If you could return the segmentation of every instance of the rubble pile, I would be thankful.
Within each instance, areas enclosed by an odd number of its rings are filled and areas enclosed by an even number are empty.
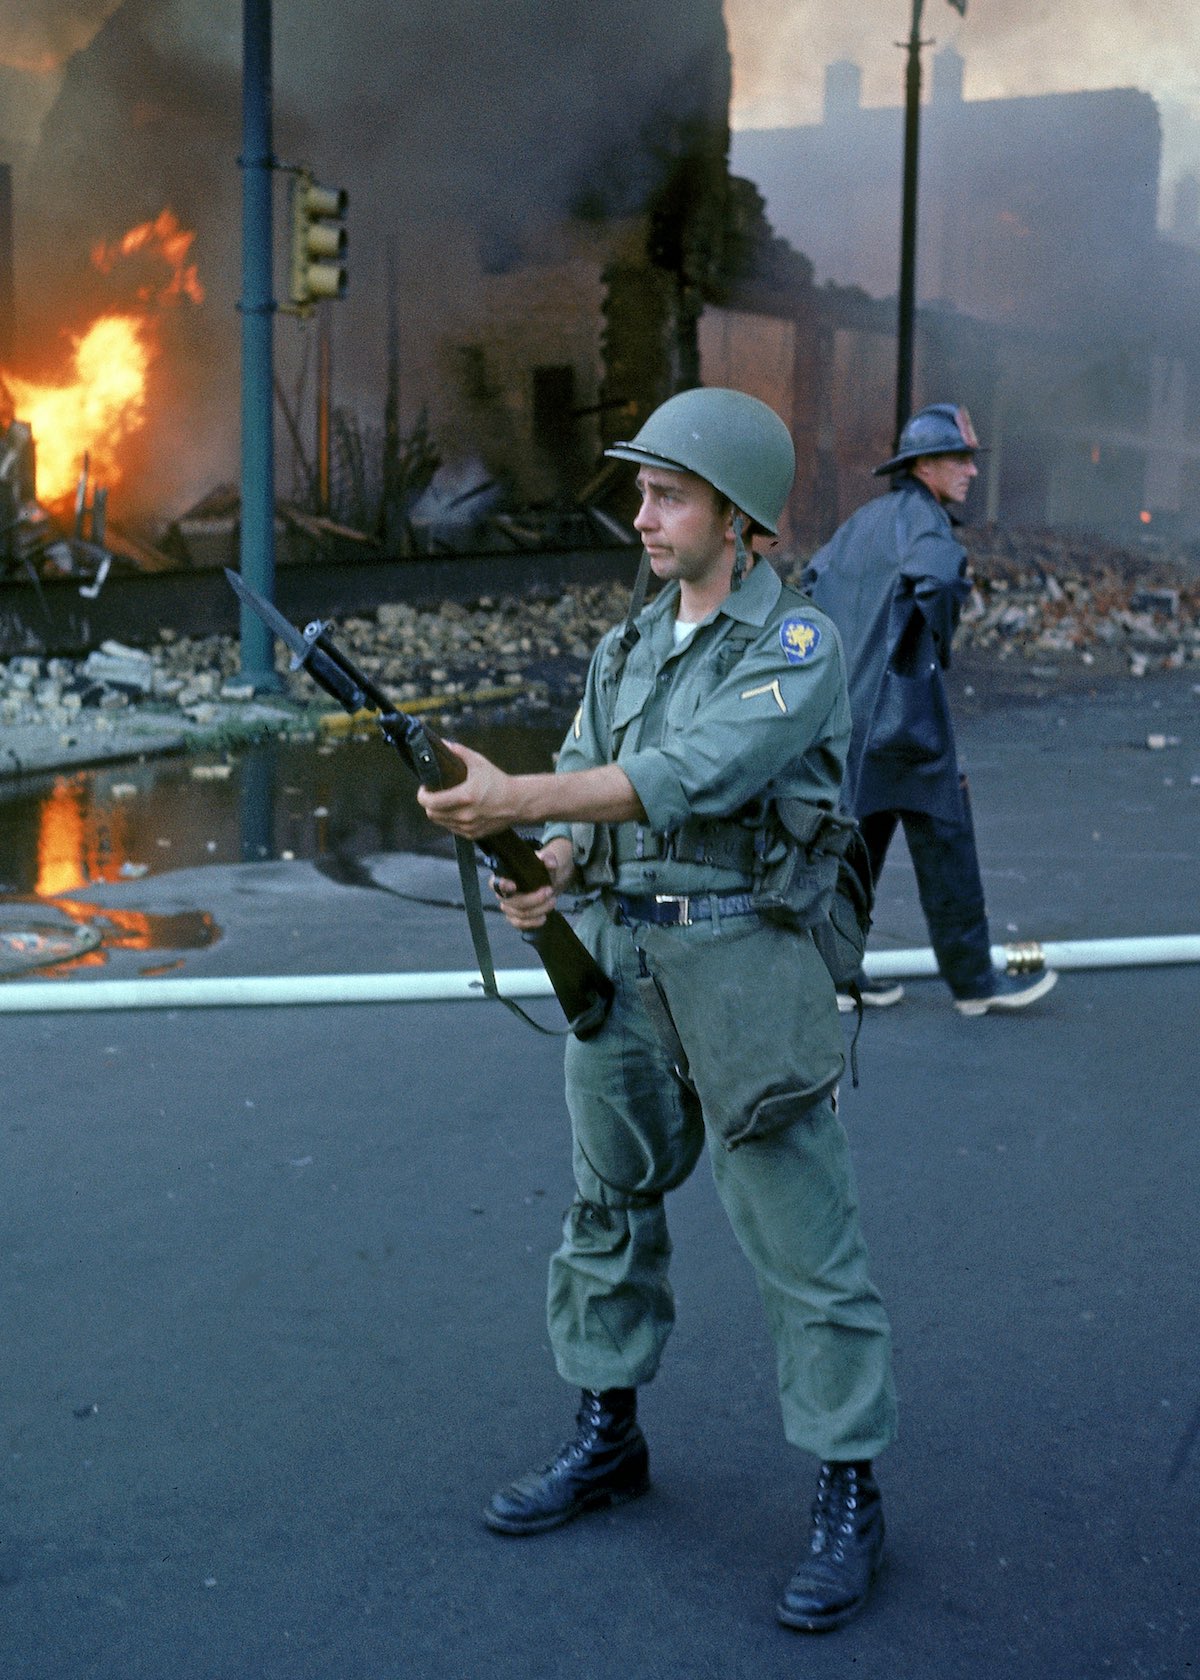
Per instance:
[[[972,558],[973,592],[965,608],[957,643],[1000,658],[1076,658],[1089,665],[1102,649],[1132,676],[1200,661],[1200,577],[1183,565],[1054,533],[1034,537],[985,529],[963,534]],[[455,711],[478,706],[527,714],[574,707],[591,649],[603,631],[624,616],[629,598],[625,585],[579,588],[556,598],[482,598],[472,607],[447,602],[433,609],[394,604],[332,622],[339,645],[402,706],[410,710]],[[230,727],[253,692],[239,680],[239,647],[232,637],[182,638],[166,633],[147,651],[108,641],[81,661],[17,657],[0,666],[0,727],[37,723],[59,728],[109,729],[125,708],[168,710],[187,722],[192,733]],[[312,727],[316,715],[332,705],[305,673],[290,672],[287,651],[277,646],[277,667],[296,730]],[[790,581],[799,580],[803,560],[783,568]]]
[[[438,694],[460,705],[495,689],[498,698],[519,696],[544,705],[568,693],[577,694],[597,634],[623,612],[627,593],[619,585],[584,589],[550,599],[481,598],[472,608],[448,602],[436,609],[418,609],[402,604],[382,605],[372,618],[349,617],[338,623],[337,637],[363,668],[403,705]]]
[[[1094,538],[1072,538],[1056,532],[1018,533],[987,527],[961,533],[970,555],[974,589],[962,615],[958,644],[992,651],[999,656],[1073,655],[1090,664],[1101,649],[1123,656],[1131,675],[1139,676],[1154,668],[1176,668],[1200,659],[1200,576],[1194,558],[1157,556],[1104,543]]]

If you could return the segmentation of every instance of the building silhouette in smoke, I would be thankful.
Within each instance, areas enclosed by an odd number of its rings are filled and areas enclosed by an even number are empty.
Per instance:
[[[918,271],[917,400],[965,397],[992,444],[975,510],[1010,523],[1080,526],[1127,537],[1139,532],[1189,538],[1200,534],[1200,351],[1181,328],[1196,286],[1195,255],[1157,232],[1162,129],[1154,99],[1132,88],[974,101],[963,99],[963,58],[949,46],[934,56],[929,100],[922,112]],[[732,166],[758,184],[776,229],[812,257],[819,278],[862,288],[876,298],[894,297],[898,262],[902,110],[862,106],[860,71],[845,60],[828,67],[822,122],[798,128],[741,131],[733,136]]]
[[[954,308],[984,321],[1070,330],[1105,319],[1148,284],[1154,264],[1161,138],[1158,111],[1151,96],[1130,88],[972,101],[964,100],[964,59],[950,46],[933,57],[930,97],[921,114],[919,301]],[[820,275],[883,297],[895,292],[899,233],[899,179],[904,115],[900,108],[861,105],[861,72],[844,60],[827,68],[823,121],[807,127],[736,132],[733,141],[733,167],[758,183],[777,231],[807,253]]]

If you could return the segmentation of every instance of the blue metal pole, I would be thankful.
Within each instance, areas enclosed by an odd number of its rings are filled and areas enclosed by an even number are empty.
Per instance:
[[[268,601],[274,601],[273,313],[275,308],[272,273],[272,101],[271,0],[243,0],[243,136],[240,163],[243,174],[243,289],[239,307],[242,315],[242,404],[240,572],[245,581]],[[274,640],[270,629],[243,603],[240,617],[241,677],[259,689],[276,690],[281,686],[274,667]]]

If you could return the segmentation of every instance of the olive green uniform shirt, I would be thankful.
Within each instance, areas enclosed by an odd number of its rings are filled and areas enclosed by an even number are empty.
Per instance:
[[[831,621],[759,559],[742,583],[677,647],[674,638],[679,586],[669,585],[636,619],[639,634],[617,683],[610,679],[622,626],[606,634],[592,659],[584,699],[561,749],[557,769],[564,772],[616,762],[628,776],[647,814],[647,821],[610,830],[554,823],[544,836],[571,835],[577,863],[589,887],[609,885],[630,894],[720,891],[748,885],[749,871],[735,862],[705,862],[695,855],[663,855],[662,836],[677,835],[689,819],[732,822],[751,831],[761,827],[767,801],[793,797],[833,809],[837,803],[851,728],[840,640]]]

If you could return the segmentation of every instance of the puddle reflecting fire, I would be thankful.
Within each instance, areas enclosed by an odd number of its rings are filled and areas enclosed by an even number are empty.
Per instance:
[[[314,860],[397,851],[452,856],[449,840],[426,820],[413,795],[413,783],[392,749],[375,735],[329,745],[264,742],[217,766],[205,767],[190,759],[159,759],[0,782],[0,906],[54,906],[66,926],[92,922],[101,930],[102,944],[59,968],[38,969],[43,976],[103,964],[112,950],[178,952],[210,946],[222,932],[207,912],[161,914],[87,901],[86,889],[184,869],[281,859]],[[462,728],[459,736],[513,771],[549,769],[562,732],[557,728]]]
[[[33,890],[37,897],[50,899],[97,881],[119,879],[126,848],[121,805],[97,806],[86,796],[87,784],[84,775],[58,778],[39,809],[36,854],[38,868]]]
[[[394,751],[375,735],[328,744],[267,741],[211,766],[185,758],[166,758],[0,781],[0,895],[32,893],[48,899],[99,882],[114,882],[172,870],[282,858],[313,859],[335,852],[354,856],[387,851],[453,854],[445,837],[427,821],[413,795],[413,783]],[[514,772],[550,769],[561,728],[465,727],[455,733]]]
[[[23,966],[36,967],[41,978],[78,974],[81,969],[105,966],[110,951],[182,951],[208,948],[219,939],[222,931],[208,911],[161,913],[115,908],[64,897],[14,897],[4,900],[6,909],[27,903],[43,913],[50,907],[62,916],[64,925],[94,930],[99,942],[84,947],[63,961],[37,961],[35,952]],[[149,975],[166,972],[181,965],[180,959],[139,969],[140,974]],[[19,943],[14,935],[10,943]]]

